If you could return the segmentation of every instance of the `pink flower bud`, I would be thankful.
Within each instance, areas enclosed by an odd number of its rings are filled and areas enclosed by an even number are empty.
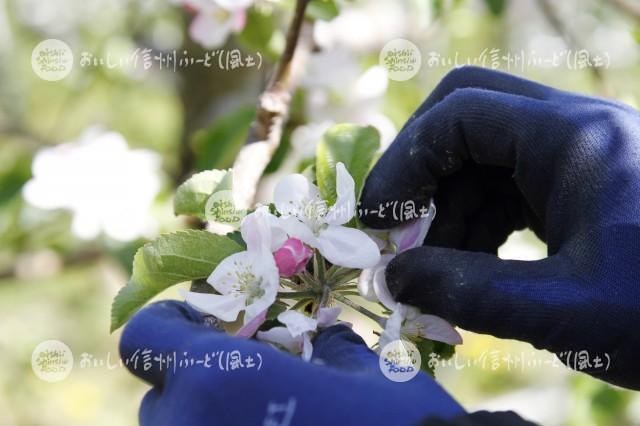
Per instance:
[[[289,238],[284,243],[274,254],[275,261],[281,276],[286,277],[290,277],[302,271],[313,254],[313,251],[299,240],[295,238]]]

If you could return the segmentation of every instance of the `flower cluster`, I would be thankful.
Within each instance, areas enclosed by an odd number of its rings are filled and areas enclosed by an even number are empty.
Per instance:
[[[352,228],[356,209],[355,182],[342,162],[336,165],[336,201],[331,205],[322,198],[318,187],[301,174],[285,176],[276,186],[274,192],[274,206],[261,206],[242,220],[240,231],[247,250],[231,255],[218,264],[207,280],[216,293],[183,292],[186,301],[195,308],[226,322],[235,322],[243,311],[242,325],[236,334],[243,337],[255,337],[297,354],[308,360],[312,353],[312,338],[318,329],[336,324],[341,311],[340,307],[331,307],[336,302],[342,302],[375,319],[384,329],[380,335],[380,347],[396,339],[429,339],[451,344],[461,344],[461,337],[449,323],[435,316],[422,314],[415,308],[397,303],[393,300],[385,283],[384,270],[389,261],[397,254],[420,245],[424,239],[436,210],[432,205],[428,216],[385,233]],[[381,303],[390,317],[385,318],[369,311],[348,298],[357,289],[363,298]],[[274,325],[276,319],[282,326]]]

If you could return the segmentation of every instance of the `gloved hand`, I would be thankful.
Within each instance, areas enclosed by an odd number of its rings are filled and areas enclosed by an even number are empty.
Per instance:
[[[204,325],[202,315],[184,303],[168,301],[148,306],[133,317],[124,330],[120,344],[121,357],[130,371],[153,386],[144,398],[140,410],[140,425],[210,425],[369,424],[392,425],[415,424],[427,416],[448,419],[464,413],[462,408],[426,374],[420,373],[408,382],[398,383],[388,379],[380,372],[378,357],[364,344],[363,340],[344,325],[336,325],[321,332],[315,339],[312,362],[307,362],[259,342],[230,336],[213,330]],[[233,351],[238,351],[243,366],[232,370]],[[249,367],[247,356],[253,357],[254,367]],[[167,356],[174,360],[166,364]]]
[[[438,210],[425,246],[398,255],[385,271],[390,290],[397,299],[444,318],[468,330],[527,341],[557,354],[564,363],[610,382],[640,390],[640,365],[636,362],[640,347],[640,231],[640,114],[632,108],[608,100],[567,93],[506,74],[473,67],[464,67],[449,73],[407,123],[367,178],[362,197],[362,221],[372,227],[389,227],[396,222],[390,213],[396,201],[396,215],[402,202],[413,200],[419,209],[433,196]],[[548,245],[548,258],[538,261],[499,260],[495,252],[512,231],[529,227]],[[379,205],[388,205],[386,216],[379,211]]]

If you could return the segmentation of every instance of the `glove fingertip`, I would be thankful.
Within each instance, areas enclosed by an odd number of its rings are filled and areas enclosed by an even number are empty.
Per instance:
[[[154,355],[174,350],[191,337],[191,333],[199,331],[204,321],[202,315],[186,303],[173,300],[154,303],[145,307],[135,314],[125,326],[120,339],[119,346],[120,357],[125,365],[133,374],[146,381],[153,384],[161,384],[164,373],[155,368],[144,369],[141,360],[145,351]]]
[[[313,360],[318,361],[330,366],[351,371],[358,370],[360,371],[367,370],[373,365],[377,368],[378,358],[376,354],[371,350],[360,336],[344,324],[338,324],[321,331],[316,337],[313,342]]]

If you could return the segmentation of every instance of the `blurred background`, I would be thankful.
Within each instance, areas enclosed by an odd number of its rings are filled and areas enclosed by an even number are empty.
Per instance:
[[[230,167],[245,138],[259,94],[284,46],[284,34],[294,1],[152,0],[0,0],[0,425],[137,425],[137,407],[147,387],[119,365],[117,350],[119,331],[109,335],[110,302],[128,277],[134,250],[155,235],[189,225],[172,214],[172,194],[177,184],[196,170]],[[636,107],[640,101],[640,1],[632,0],[483,0],[312,0],[305,32],[312,47],[299,70],[290,119],[281,145],[268,168],[260,194],[266,198],[274,176],[301,168],[313,153],[316,140],[332,122],[355,122],[376,125],[387,145],[412,112],[451,68],[468,63],[499,69],[563,89],[614,98]],[[549,354],[520,343],[464,332],[465,342],[450,365],[438,367],[437,378],[467,409],[510,409],[546,425],[640,425],[640,394],[618,389],[565,369]],[[31,354],[37,344],[50,338],[69,345],[75,357],[74,371],[62,382],[50,383],[38,379],[31,370]],[[412,41],[420,49],[422,66],[416,76],[406,81],[391,81],[378,59],[383,45],[397,37]],[[63,40],[74,54],[72,71],[60,81],[47,81],[33,71],[32,52],[45,39]],[[504,258],[535,259],[544,257],[547,249],[528,232],[515,233],[499,252]],[[370,326],[360,323],[357,328],[373,342]],[[177,297],[176,287],[159,297]]]

